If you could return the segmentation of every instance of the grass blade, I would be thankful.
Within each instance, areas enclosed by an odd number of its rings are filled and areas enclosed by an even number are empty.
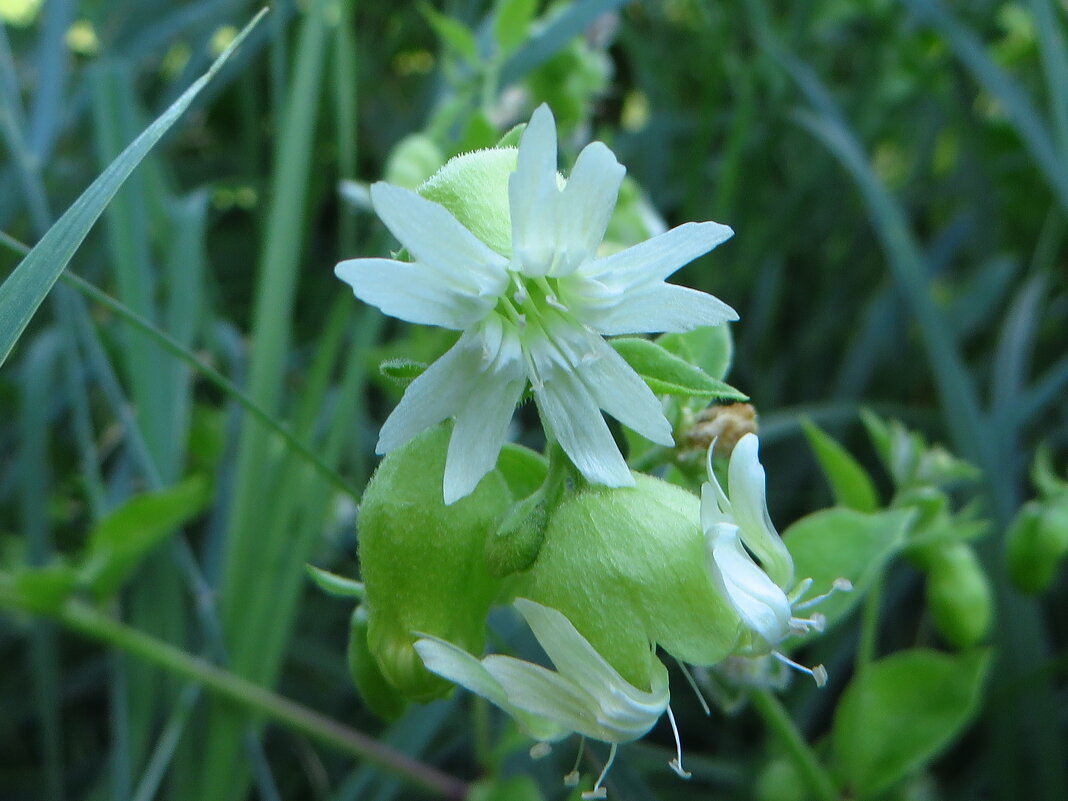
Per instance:
[[[119,188],[134,169],[191,104],[199,93],[223,66],[230,55],[266,11],[261,11],[201,78],[196,81],[161,115],[124,150],[45,234],[39,242],[0,287],[0,366],[5,361],[32,317],[96,221]]]

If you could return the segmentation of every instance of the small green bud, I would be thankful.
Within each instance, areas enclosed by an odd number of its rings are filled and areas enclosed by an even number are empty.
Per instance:
[[[487,539],[485,553],[487,566],[492,575],[502,578],[527,569],[534,563],[544,541],[549,517],[548,505],[543,493],[539,491],[515,505],[506,517],[498,530]]]
[[[417,133],[404,137],[392,149],[387,159],[383,177],[386,182],[414,190],[437,171],[444,161],[444,155],[436,143],[429,137],[424,134]]]
[[[417,189],[422,196],[443,206],[461,223],[492,249],[506,256],[510,255],[512,237],[508,188],[509,176],[516,170],[518,151],[517,147],[483,149],[455,156]]]
[[[443,502],[442,479],[451,426],[446,424],[426,431],[385,457],[367,487],[359,512],[359,555],[368,608],[368,645],[386,679],[412,700],[429,700],[447,691],[453,685],[427,671],[412,645],[416,632],[440,637],[474,654],[482,651],[486,614],[501,585],[486,569],[483,551],[487,536],[497,529],[512,500],[505,481],[496,469],[484,477],[473,493],[447,506]]]
[[[347,659],[349,670],[358,691],[366,706],[383,719],[390,721],[398,719],[405,709],[406,701],[394,687],[387,682],[369,649],[367,636],[369,615],[365,606],[356,606],[350,620],[350,633],[347,651]]]
[[[1006,540],[1006,555],[1009,573],[1014,584],[1024,593],[1037,594],[1045,591],[1053,581],[1061,561],[1068,553],[1068,494],[1047,502],[1030,501],[1022,507],[1011,524]]]
[[[973,549],[965,543],[955,542],[938,549],[932,555],[928,569],[926,587],[927,603],[937,629],[947,642],[960,649],[970,648],[980,643],[989,632],[993,611],[993,597],[991,585]]]
[[[916,486],[898,493],[894,499],[892,504],[894,508],[911,508],[916,509],[918,513],[912,527],[913,532],[922,532],[949,510],[949,498],[944,492],[932,486]]]
[[[635,474],[636,486],[627,488],[588,487],[565,498],[549,520],[543,545],[531,570],[517,577],[514,593],[560,610],[626,680],[638,687],[648,688],[654,658],[649,644],[654,642],[679,659],[697,665],[712,665],[730,653],[738,639],[739,618],[713,587],[701,524],[699,499],[683,489],[646,475]]]

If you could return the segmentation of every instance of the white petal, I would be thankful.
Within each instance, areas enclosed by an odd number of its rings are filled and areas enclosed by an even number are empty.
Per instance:
[[[603,722],[611,721],[610,725],[619,731],[645,730],[662,715],[669,697],[666,671],[658,660],[653,660],[653,672],[650,691],[640,690],[629,683],[603,658],[564,615],[557,610],[523,598],[517,598],[514,604],[523,615],[538,641],[561,674],[593,696],[599,710],[597,718]]]
[[[484,475],[494,468],[516,405],[526,384],[526,377],[521,363],[512,363],[507,371],[484,371],[468,386],[466,399],[456,415],[456,422],[449,444],[443,484],[444,503],[449,504],[471,493]]]
[[[666,418],[660,401],[644,381],[611,346],[598,337],[594,337],[597,357],[580,368],[583,382],[591,391],[600,408],[620,422],[651,441],[666,446],[674,445],[671,426]]]
[[[625,288],[652,281],[661,281],[696,258],[708,252],[733,235],[733,231],[727,226],[713,222],[687,223],[619,252],[586,264],[581,271],[583,275],[598,278],[611,286]]]
[[[606,336],[632,333],[667,332],[686,332],[702,326],[716,325],[726,321],[737,320],[739,316],[730,306],[711,295],[686,287],[662,283],[632,288],[624,293],[615,305],[607,308],[578,312],[586,323]]]
[[[416,261],[423,263],[459,290],[476,295],[498,296],[507,285],[506,259],[476,237],[442,206],[424,198],[408,189],[380,182],[370,188],[376,213]]]
[[[507,656],[491,655],[484,659],[485,667],[506,692],[509,704],[530,714],[551,720],[563,728],[597,739],[606,739],[597,721],[597,708],[594,699],[585,691],[559,674],[535,664]]]
[[[769,651],[790,634],[791,608],[786,595],[749,556],[739,539],[737,526],[723,523],[714,526],[707,532],[706,541],[712,578],[718,590],[740,616],[745,628],[764,641]]]
[[[519,147],[517,167],[509,178],[509,198],[512,232],[513,262],[526,274],[531,276],[544,275],[551,269],[556,246],[556,209],[560,194],[557,184],[557,146],[555,121],[548,105],[542,104],[535,111],[523,134]]]
[[[728,489],[730,494],[731,512],[740,529],[743,541],[759,560],[764,569],[774,582],[781,587],[789,587],[793,581],[793,562],[788,550],[771,522],[766,503],[766,474],[758,458],[759,441],[757,436],[750,433],[740,439],[733,450],[728,469]]]
[[[466,332],[452,348],[427,368],[427,370],[408,386],[400,402],[383,424],[376,448],[377,453],[384,454],[404,444],[425,429],[455,414],[466,400],[472,381],[482,369],[481,346],[473,332]]]
[[[572,462],[589,481],[612,487],[633,486],[634,480],[601,414],[599,406],[589,391],[572,371],[563,367],[547,377],[540,389],[535,386],[535,399],[543,421],[555,437]]]
[[[553,276],[567,275],[594,256],[602,240],[616,204],[619,188],[626,171],[618,162],[609,148],[600,142],[593,142],[583,149],[561,195],[557,208],[556,262],[551,272]]]
[[[514,717],[531,736],[541,741],[559,740],[571,732],[551,720],[531,714],[514,706],[508,699],[503,687],[478,659],[452,644],[436,637],[425,636],[415,641],[413,645],[428,670],[469,690],[486,699]]]
[[[442,279],[441,275],[419,262],[412,263],[378,258],[367,258],[344,261],[335,266],[335,273],[342,280],[351,285],[356,296],[365,302],[377,307],[386,314],[409,322],[439,326],[456,330],[463,330],[486,316],[495,304],[495,298],[474,295]]]

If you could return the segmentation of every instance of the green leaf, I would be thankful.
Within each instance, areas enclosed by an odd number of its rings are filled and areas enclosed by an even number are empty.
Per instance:
[[[528,497],[544,482],[548,467],[546,459],[540,454],[528,448],[512,443],[505,443],[498,457],[497,468],[504,478],[514,498],[519,499]]]
[[[731,367],[733,356],[733,339],[729,325],[725,323],[715,326],[704,326],[685,333],[668,333],[657,338],[656,342],[670,352],[699,368],[712,377],[720,379],[725,378]]]
[[[365,590],[362,582],[335,574],[307,563],[304,568],[306,573],[319,589],[332,597],[361,600],[365,597]]]
[[[496,148],[518,147],[519,143],[526,128],[526,123],[519,123],[511,128],[499,139],[495,145]]]
[[[844,785],[844,796],[865,798],[878,794],[925,766],[960,733],[978,710],[983,685],[990,663],[990,652],[985,650],[953,656],[925,649],[913,649],[900,652],[871,664],[854,679],[843,695],[836,712],[832,735],[833,754],[837,772]]]
[[[465,25],[449,16],[438,11],[427,3],[419,3],[419,9],[422,14],[446,48],[452,51],[470,63],[475,65],[480,61],[479,56],[477,42],[473,33]]]
[[[610,344],[645,381],[654,393],[723,401],[745,401],[747,397],[726,383],[707,374],[700,368],[674,354],[658,343],[646,339],[625,337],[611,340]]]
[[[500,0],[497,5],[493,27],[494,37],[502,55],[509,55],[523,42],[526,37],[532,21],[537,10],[538,0]]]
[[[74,591],[77,584],[77,571],[70,565],[60,561],[54,561],[48,565],[32,568],[18,568],[13,574],[13,587],[21,598],[20,604],[38,614],[52,614]]]
[[[142,559],[182,525],[201,513],[211,500],[210,486],[204,476],[194,476],[162,491],[135,496],[106,517],[90,533],[85,562],[80,572],[80,578],[100,598],[106,598],[119,589],[123,583],[135,570]]]
[[[866,514],[850,509],[838,507],[820,511],[805,517],[790,526],[784,533],[783,538],[795,562],[795,575],[799,580],[810,578],[814,581],[807,598],[831,591],[835,579],[844,578],[851,582],[854,588],[852,592],[837,592],[820,603],[815,610],[826,616],[828,627],[840,620],[854,608],[870,584],[881,572],[888,561],[903,547],[914,512],[903,510]]]
[[[263,9],[242,31],[212,65],[209,70],[189,87],[170,107],[147,128],[104,170],[41,239],[0,287],[0,365],[5,361],[35,312],[65,268],[97,219],[133,170],[190,105],[267,11]]]
[[[810,420],[803,419],[800,424],[832,488],[838,505],[864,512],[875,512],[879,506],[878,495],[869,474],[852,456],[846,449]]]
[[[427,369],[427,363],[412,360],[396,358],[384,361],[378,366],[381,374],[395,384],[403,388],[407,387]]]

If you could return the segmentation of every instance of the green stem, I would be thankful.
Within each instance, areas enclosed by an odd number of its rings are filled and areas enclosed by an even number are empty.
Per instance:
[[[754,690],[750,696],[754,706],[772,732],[777,736],[816,797],[821,801],[839,801],[840,795],[828,771],[820,761],[800,732],[777,697],[766,690]]]
[[[884,578],[880,575],[873,582],[868,591],[863,605],[860,635],[856,659],[856,669],[858,673],[863,670],[874,660],[877,642],[879,616],[883,591]]]
[[[69,629],[142,658],[206,688],[220,697],[246,708],[258,716],[267,717],[347,754],[372,762],[410,782],[447,799],[464,799],[469,791],[466,783],[389,747],[364,734],[284,697],[118,621],[83,602],[73,599],[46,613]],[[44,613],[7,581],[0,584],[0,607],[36,614]]]

